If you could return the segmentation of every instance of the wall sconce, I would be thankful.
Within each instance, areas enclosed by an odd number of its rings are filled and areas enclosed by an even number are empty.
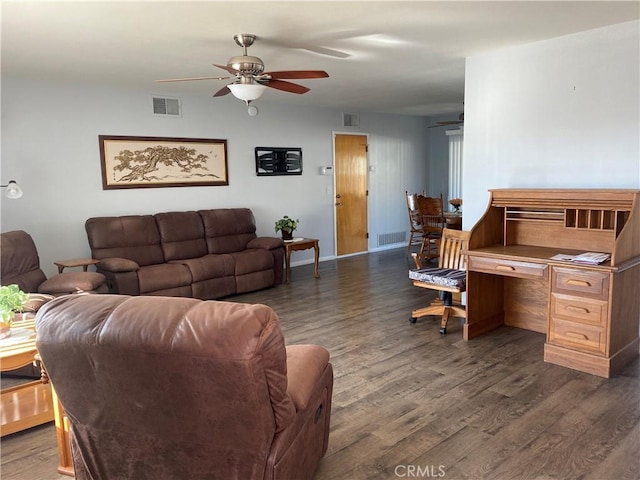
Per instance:
[[[10,180],[7,185],[0,185],[0,188],[7,188],[6,193],[5,191],[5,196],[10,199],[17,199],[23,196],[23,191],[21,188],[14,180]]]

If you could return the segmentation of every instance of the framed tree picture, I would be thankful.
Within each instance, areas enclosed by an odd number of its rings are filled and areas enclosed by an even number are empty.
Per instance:
[[[103,189],[191,186],[216,186],[229,184],[227,168],[227,140],[211,139],[117,136],[99,135],[99,139]]]

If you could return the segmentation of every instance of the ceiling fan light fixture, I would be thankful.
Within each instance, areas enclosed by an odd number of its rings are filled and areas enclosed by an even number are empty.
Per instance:
[[[247,103],[257,99],[262,95],[267,87],[264,85],[255,83],[247,84],[239,83],[227,85],[233,95],[237,98]]]

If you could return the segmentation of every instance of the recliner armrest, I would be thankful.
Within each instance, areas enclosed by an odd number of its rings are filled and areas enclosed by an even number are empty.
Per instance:
[[[97,264],[97,268],[106,271],[116,273],[137,271],[140,267],[135,261],[128,259],[116,257],[112,257],[103,259]]]
[[[308,405],[312,394],[317,386],[319,381],[329,362],[329,352],[323,347],[316,345],[291,345],[286,347],[287,359],[287,392],[296,407],[296,411],[304,410]]]
[[[32,293],[28,293],[29,299],[23,306],[23,313],[36,313],[42,305],[55,298],[54,296],[47,294]]]
[[[249,241],[247,245],[247,249],[260,249],[273,250],[282,247],[284,244],[282,239],[277,237],[258,237]]]

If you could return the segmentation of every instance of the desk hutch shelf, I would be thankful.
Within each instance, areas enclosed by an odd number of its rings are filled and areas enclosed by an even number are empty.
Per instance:
[[[489,207],[472,230],[468,248],[467,309],[464,337],[468,340],[501,325],[508,325],[536,331],[546,335],[544,361],[605,377],[612,376],[639,353],[640,285],[640,190],[618,189],[490,189]],[[610,253],[610,260],[597,265],[586,265],[550,259],[557,254],[576,255],[587,251]]]

